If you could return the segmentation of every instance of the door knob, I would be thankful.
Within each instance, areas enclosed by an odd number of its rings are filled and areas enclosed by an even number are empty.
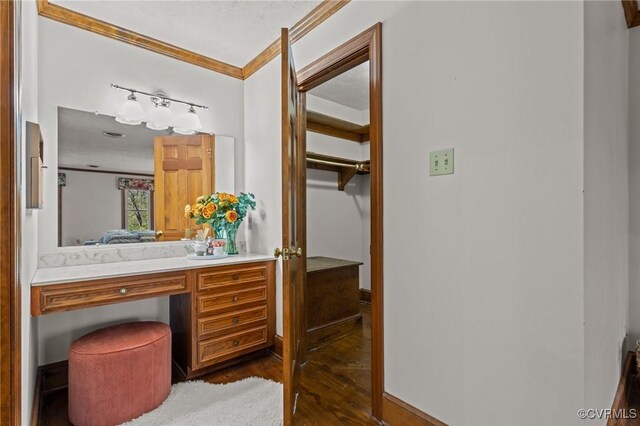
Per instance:
[[[303,250],[301,247],[297,248],[292,247],[290,248],[289,249],[289,254],[296,257],[301,258],[303,254]]]
[[[274,257],[277,258],[281,256],[284,260],[288,260],[289,258],[290,253],[288,248],[280,249],[281,248],[276,248],[274,251]]]
[[[156,237],[162,237],[164,233],[162,230],[157,230],[155,233]]]

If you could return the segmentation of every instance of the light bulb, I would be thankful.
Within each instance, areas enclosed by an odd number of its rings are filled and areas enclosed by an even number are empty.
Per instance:
[[[168,107],[170,102],[163,100],[162,101],[154,102],[154,107],[151,112],[146,127],[153,130],[166,130],[171,122],[172,118],[172,114]]]
[[[176,125],[173,130],[177,133],[185,135],[191,135],[195,134],[198,130],[202,129],[202,125],[193,106],[190,106],[189,110],[185,113],[177,117],[176,121]]]
[[[131,92],[126,101],[122,105],[118,111],[116,115],[116,121],[123,124],[134,125],[140,125],[144,117],[144,111],[142,107],[135,96],[134,92]]]

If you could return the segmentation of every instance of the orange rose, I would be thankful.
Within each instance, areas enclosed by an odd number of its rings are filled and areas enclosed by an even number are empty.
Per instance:
[[[225,220],[226,218],[227,222],[232,223],[236,222],[238,218],[238,216],[236,212],[232,210],[229,210],[225,215]]]
[[[229,196],[229,194],[225,193],[219,193],[218,196],[219,201],[224,201],[228,200]]]
[[[216,205],[213,203],[208,203],[202,210],[202,216],[207,219],[209,219],[217,209]]]
[[[230,203],[234,204],[238,203],[239,200],[238,199],[235,195],[230,194],[228,199]]]

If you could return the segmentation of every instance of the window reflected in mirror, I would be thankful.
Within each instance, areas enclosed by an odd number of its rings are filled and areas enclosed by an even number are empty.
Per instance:
[[[122,204],[123,220],[123,228],[128,231],[149,231],[154,229],[153,220],[153,198],[149,190],[131,189],[122,189],[123,200]]]

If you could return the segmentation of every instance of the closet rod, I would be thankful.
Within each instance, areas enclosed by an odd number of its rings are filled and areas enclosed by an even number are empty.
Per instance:
[[[345,163],[336,162],[325,160],[311,158],[307,158],[307,161],[310,162],[320,164],[330,165],[348,168],[354,168],[358,171],[360,171],[364,170],[363,165],[362,163],[351,164]]]

